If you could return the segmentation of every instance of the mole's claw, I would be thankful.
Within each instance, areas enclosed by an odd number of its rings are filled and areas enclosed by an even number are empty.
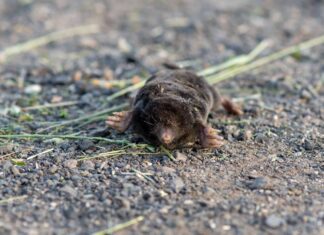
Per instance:
[[[106,121],[106,125],[120,132],[122,132],[126,130],[129,126],[132,118],[132,114],[131,112],[123,111],[121,112],[115,112],[110,116],[108,116]]]
[[[128,113],[124,111],[120,112],[114,112],[113,114],[114,116],[123,117]]]
[[[209,126],[205,127],[204,127],[203,131],[200,137],[200,142],[202,147],[205,148],[217,148],[221,147],[224,143],[223,141],[224,139],[222,136],[218,135],[219,131]]]
[[[118,116],[109,116],[107,119],[107,120],[116,122],[120,122],[122,119],[122,117]]]

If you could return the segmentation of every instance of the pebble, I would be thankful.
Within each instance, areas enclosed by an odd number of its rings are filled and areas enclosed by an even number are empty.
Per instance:
[[[63,166],[66,168],[73,169],[77,167],[77,162],[78,164],[77,160],[71,159],[69,160],[67,160],[63,162]]]
[[[14,165],[11,166],[11,171],[15,176],[20,174],[20,172],[18,168]]]
[[[310,151],[308,150],[313,150],[314,148],[314,143],[311,141],[306,139],[304,142],[304,145],[303,146],[305,150]]]
[[[267,217],[265,221],[265,223],[268,227],[272,228],[276,228],[280,227],[283,223],[284,222],[283,220],[280,216],[276,215],[271,215]]]
[[[167,167],[168,166],[163,166],[161,169],[161,170],[163,173],[167,173],[167,174],[176,172],[177,171],[173,168]]]
[[[93,170],[95,168],[95,164],[91,161],[87,160],[88,161],[84,161],[81,166],[81,169],[86,170]]]
[[[300,94],[300,96],[302,99],[311,100],[312,99],[312,95],[308,90],[304,89],[303,89]]]
[[[258,177],[256,178],[245,182],[246,187],[247,187],[252,190],[259,189],[264,189],[264,188],[267,184],[267,180],[263,177]]]
[[[91,175],[89,171],[81,171],[80,175],[84,177],[86,177]]]
[[[83,151],[87,150],[93,147],[94,147],[94,143],[92,141],[88,140],[83,140],[78,143],[80,149]]]
[[[70,83],[71,83],[72,79],[70,76],[71,75],[64,74],[61,74],[51,77],[50,81],[48,82],[52,85],[66,85]]]
[[[250,140],[252,138],[253,134],[251,130],[244,130],[243,135],[243,140]]]
[[[98,47],[98,43],[95,39],[88,37],[86,38],[84,38],[80,40],[80,45],[83,47],[93,49],[97,47]]]
[[[122,208],[125,208],[126,210],[130,210],[131,206],[131,205],[130,201],[125,198],[123,198],[119,197],[118,199]]]
[[[187,156],[184,154],[178,151],[177,150],[175,155],[176,157],[176,161],[181,161],[185,162],[187,160]]]
[[[180,177],[176,177],[172,179],[170,185],[173,190],[177,193],[181,191],[182,187],[183,189],[185,185],[183,181]]]
[[[73,197],[76,197],[77,195],[77,191],[73,188],[70,186],[66,185],[60,189],[60,191],[68,194]]]
[[[58,167],[56,165],[52,165],[49,169],[49,172],[52,174],[56,173],[58,171]]]
[[[257,133],[255,137],[255,141],[261,143],[265,143],[267,138],[265,134],[261,133]]]
[[[14,165],[10,162],[12,161],[5,161],[3,165],[3,170],[6,174],[6,172],[10,172],[11,171],[11,167]]]
[[[233,137],[236,133],[237,135],[237,130],[238,130],[236,126],[232,125],[229,125],[225,127],[225,133],[226,139],[230,141],[234,141]]]
[[[128,42],[125,38],[119,38],[117,44],[118,48],[121,52],[127,54],[125,53],[130,53],[132,49],[131,45]]]
[[[40,85],[36,84],[32,85],[30,85],[26,87],[25,86],[24,92],[27,94],[38,94],[42,91],[42,87]]]
[[[0,146],[0,155],[5,155],[13,151],[14,151],[15,147],[15,145],[13,144],[8,144],[6,145]]]
[[[250,140],[252,138],[253,134],[251,130],[247,130],[239,131],[238,129],[239,133],[233,136],[237,139],[237,140],[242,141]]]

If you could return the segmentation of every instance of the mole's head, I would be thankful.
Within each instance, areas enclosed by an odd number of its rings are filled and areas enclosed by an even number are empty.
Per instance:
[[[188,140],[189,137],[193,136],[194,121],[187,107],[181,102],[177,100],[167,99],[156,99],[139,112],[135,113],[134,128],[135,132],[143,136],[147,141],[156,145],[162,145],[170,149],[184,145]]]

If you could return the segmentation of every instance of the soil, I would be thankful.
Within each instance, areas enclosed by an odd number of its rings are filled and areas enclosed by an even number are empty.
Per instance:
[[[217,85],[224,95],[232,97],[244,107],[244,115],[238,118],[227,116],[221,111],[212,115],[213,126],[219,129],[226,140],[225,146],[216,150],[186,149],[173,151],[176,161],[171,161],[164,153],[152,154],[147,150],[127,148],[125,154],[108,158],[99,158],[81,161],[77,159],[122,148],[120,145],[88,140],[65,140],[58,138],[47,140],[1,140],[0,175],[0,234],[90,234],[128,221],[142,215],[143,221],[122,230],[117,234],[324,234],[324,63],[324,46],[319,46],[223,82]],[[0,48],[5,48],[54,31],[92,23],[100,25],[101,31],[97,34],[62,40],[10,58],[2,63],[0,69],[0,134],[22,134],[39,132],[43,128],[120,104],[129,100],[126,95],[108,103],[106,97],[121,88],[99,87],[94,79],[104,81],[131,79],[137,75],[144,76],[160,69],[163,61],[186,62],[195,70],[220,63],[231,57],[249,52],[263,39],[271,40],[271,46],[264,54],[324,34],[324,2],[320,0],[248,0],[214,1],[210,0],[138,1],[124,0],[64,1],[0,0]],[[88,136],[105,127],[104,120],[79,127],[79,123],[48,131],[43,133],[73,134]],[[24,111],[23,108],[66,101],[78,101],[75,105]],[[135,143],[141,141],[130,132],[119,134],[110,130],[105,137],[113,139],[126,139]],[[147,154],[133,154],[140,151]]]

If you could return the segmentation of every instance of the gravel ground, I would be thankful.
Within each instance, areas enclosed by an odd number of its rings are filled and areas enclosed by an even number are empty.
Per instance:
[[[222,112],[213,114],[213,125],[219,129],[226,140],[226,145],[218,150],[186,149],[173,151],[176,161],[172,161],[163,153],[154,154],[144,149],[126,149],[122,155],[84,160],[84,157],[94,156],[121,148],[120,145],[90,140],[66,140],[59,138],[44,140],[0,140],[0,234],[90,234],[142,216],[144,220],[119,232],[118,234],[318,234],[324,234],[324,121],[324,46],[319,46],[218,84],[222,94],[235,98],[244,108],[245,113],[241,118],[228,117]],[[101,27],[100,33],[63,40],[9,58],[0,65],[0,134],[36,133],[49,126],[93,113],[128,101],[129,97],[122,97],[108,103],[106,97],[121,88],[108,86],[109,82],[124,79],[136,80],[136,75],[144,76],[158,70],[164,61],[185,62],[197,71],[204,67],[222,62],[231,57],[249,52],[262,40],[267,39],[272,43],[266,54],[324,33],[324,2],[320,0],[233,0],[229,1],[193,0],[155,1],[114,0],[75,1],[53,0],[42,1],[28,0],[5,0],[0,2],[0,48],[5,48],[47,33],[79,25],[96,24]],[[77,124],[51,129],[50,133],[89,135],[105,128],[103,120],[81,126]],[[131,133],[119,134],[109,130],[105,134],[108,139],[126,139],[135,143],[143,143]],[[77,101],[74,105],[53,108],[23,109],[37,105],[61,103],[67,101]]]

